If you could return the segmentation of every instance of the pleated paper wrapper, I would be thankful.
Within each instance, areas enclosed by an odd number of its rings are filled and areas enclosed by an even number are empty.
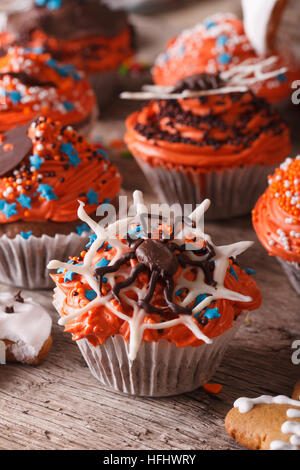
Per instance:
[[[129,344],[124,339],[122,335],[115,335],[107,339],[105,343],[95,347],[85,338],[76,341],[79,348],[92,374],[102,385],[124,393],[133,395],[159,397],[177,395],[194,390],[208,382],[217,369],[233,339],[244,315],[240,315],[231,327],[222,334],[214,339],[212,344],[203,344],[197,347],[178,347],[173,343],[163,339],[156,342],[142,341],[135,360],[131,361],[128,356],[129,352]],[[59,314],[65,295],[56,287],[53,303]]]
[[[210,171],[202,173],[198,172],[192,168],[176,167],[152,166],[139,157],[135,156],[137,162],[151,185],[161,201],[170,204],[178,203],[182,205],[187,204],[195,205],[200,203],[206,198],[211,199],[211,206],[205,216],[206,220],[225,219],[245,215],[250,213],[258,199],[267,187],[267,176],[273,173],[275,166],[263,165],[257,165],[237,167],[218,171]]]
[[[279,262],[291,284],[297,293],[300,295],[300,266],[298,263],[294,262],[290,262],[286,261],[281,258],[277,257],[278,262]]]
[[[1,236],[0,241],[0,282],[6,284],[29,289],[44,289],[53,287],[54,284],[49,275],[49,271],[47,267],[48,262],[53,259],[57,259],[61,261],[68,261],[68,257],[80,253],[87,243],[89,238],[87,232],[81,236],[75,233],[68,234],[70,235],[57,234],[53,237],[46,235],[40,237],[36,237],[32,235],[27,239],[22,238],[19,234],[14,238],[10,238],[5,235]]]
[[[119,77],[117,70],[109,70],[92,74],[88,76],[89,81],[96,95],[101,115],[101,109],[105,107],[111,103],[118,95]]]

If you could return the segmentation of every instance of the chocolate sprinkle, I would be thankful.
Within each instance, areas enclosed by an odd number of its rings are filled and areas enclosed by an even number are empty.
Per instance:
[[[12,306],[6,306],[5,309],[5,313],[14,313],[14,307]]]

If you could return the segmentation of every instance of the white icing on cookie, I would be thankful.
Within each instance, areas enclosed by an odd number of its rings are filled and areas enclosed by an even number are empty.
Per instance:
[[[234,407],[239,409],[239,413],[248,413],[256,404],[274,404],[295,406],[297,409],[293,408],[289,408],[286,414],[288,418],[293,419],[300,418],[300,401],[281,395],[275,397],[264,395],[256,398],[249,398],[243,397],[236,400],[234,404]],[[287,420],[282,424],[281,428],[282,434],[291,434],[290,441],[289,443],[284,441],[276,440],[271,442],[270,447],[271,450],[300,450],[300,422],[292,421]]]
[[[8,293],[0,293],[0,340],[9,340],[15,343],[11,346],[11,350],[17,361],[21,362],[37,357],[43,345],[50,335],[51,331],[52,321],[49,315],[43,307],[29,298],[24,298],[24,304],[15,300],[14,296]],[[8,313],[5,312],[6,307],[13,307],[14,313]]]
[[[242,0],[242,4],[244,21],[244,28],[248,38],[256,52],[260,55],[265,55],[267,52],[267,32],[272,13],[278,0]]]
[[[59,319],[59,324],[64,325],[93,308],[103,305],[118,317],[128,322],[130,328],[129,359],[134,360],[137,354],[145,329],[160,329],[167,328],[183,323],[199,339],[208,344],[213,341],[201,332],[199,323],[194,321],[193,316],[189,315],[178,315],[178,318],[169,321],[156,323],[143,323],[147,313],[137,305],[137,301],[126,296],[126,302],[134,309],[131,317],[117,310],[111,303],[113,296],[111,292],[104,296],[100,294],[99,282],[94,275],[93,259],[98,250],[105,241],[109,241],[110,245],[116,249],[116,254],[110,262],[111,265],[130,249],[127,244],[122,243],[119,239],[112,237],[118,227],[117,233],[126,233],[131,224],[141,224],[141,216],[147,214],[148,210],[143,201],[143,194],[139,191],[135,191],[133,197],[136,214],[119,220],[105,228],[103,228],[90,218],[84,210],[84,204],[79,201],[78,217],[89,225],[97,236],[87,252],[81,265],[72,264],[72,272],[80,274],[95,292],[97,296],[84,307],[79,309],[65,306],[64,311],[69,314]],[[175,237],[174,242],[182,243],[184,239],[195,237],[209,242],[215,250],[216,256],[211,259],[215,262],[214,279],[217,285],[213,287],[204,282],[204,275],[201,269],[197,270],[196,278],[193,282],[186,279],[185,275],[190,268],[183,269],[179,278],[176,282],[176,289],[188,289],[188,294],[183,302],[177,301],[178,305],[186,306],[193,302],[201,294],[209,294],[206,298],[198,303],[193,310],[193,315],[199,313],[215,299],[224,299],[242,302],[250,302],[252,298],[228,289],[224,285],[224,281],[227,271],[230,257],[235,257],[244,251],[254,243],[250,242],[241,242],[225,246],[215,246],[211,240],[210,236],[204,233],[198,228],[194,229],[186,226]],[[189,216],[192,221],[200,220],[210,204],[210,200],[206,200]],[[138,300],[144,299],[147,293],[147,286],[139,288],[133,284],[129,289],[136,293]],[[48,269],[66,268],[70,270],[70,264],[52,260],[48,265]],[[107,273],[105,277],[112,288],[115,284],[115,273]],[[128,277],[131,267],[125,266],[119,270],[119,274]],[[189,256],[197,261],[197,256],[190,251]],[[120,296],[125,296],[122,291]]]

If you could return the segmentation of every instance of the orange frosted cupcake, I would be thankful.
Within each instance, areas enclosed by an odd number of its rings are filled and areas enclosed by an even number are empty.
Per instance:
[[[169,203],[196,204],[207,198],[213,200],[213,206],[208,213],[209,218],[226,218],[243,215],[251,212],[253,206],[266,185],[266,177],[274,167],[288,155],[291,148],[289,130],[279,116],[264,99],[256,97],[252,91],[236,92],[222,92],[224,85],[218,75],[199,74],[180,81],[171,92],[177,97],[176,93],[205,92],[206,96],[173,99],[171,94],[170,99],[152,100],[140,110],[130,115],[126,121],[125,142],[161,200]]]
[[[46,262],[54,256],[68,256],[75,249],[82,249],[88,236],[89,227],[78,219],[77,212],[78,198],[86,202],[87,213],[94,215],[98,206],[115,198],[119,191],[121,179],[116,167],[110,163],[104,150],[91,144],[70,126],[62,126],[57,122],[45,117],[41,117],[26,126],[18,126],[1,135],[0,156],[0,282],[31,288],[49,287],[49,277],[46,272]]]
[[[4,132],[18,125],[24,125],[40,114],[48,116],[55,120],[59,120],[64,125],[72,125],[78,130],[86,134],[90,131],[97,116],[97,107],[94,93],[87,80],[71,66],[58,63],[48,54],[40,53],[35,50],[19,48],[11,48],[8,54],[0,58],[0,132]]]
[[[16,43],[34,48],[41,48],[50,53],[58,61],[72,64],[79,70],[84,71],[91,81],[102,104],[116,85],[117,71],[122,62],[133,55],[133,30],[124,12],[111,10],[97,0],[63,0],[52,2],[40,0],[36,0],[29,11],[15,13],[9,16],[5,33],[1,34],[0,41],[4,48]]]
[[[276,256],[286,273],[288,278],[299,295],[300,293],[300,155],[294,159],[287,158],[269,179],[269,186],[265,192],[258,201],[253,211],[253,224],[259,239],[265,248],[271,256]]]
[[[96,231],[88,245],[88,251],[72,259],[72,264],[53,261],[48,264],[49,269],[60,269],[52,277],[56,283],[54,303],[61,317],[59,322],[77,343],[92,373],[100,382],[117,390],[137,395],[162,396],[173,395],[190,391],[206,383],[214,373],[233,338],[243,310],[252,310],[258,308],[261,302],[261,294],[251,276],[232,259],[249,247],[252,242],[241,242],[225,247],[217,247],[200,228],[199,222],[210,203],[206,200],[188,219],[177,216],[177,223],[169,225],[151,214],[157,223],[150,235],[146,222],[149,216],[140,191],[133,194],[136,214],[103,228],[94,225],[85,212],[84,204],[80,203],[78,215]]]
[[[245,33],[242,21],[232,14],[217,14],[208,18],[190,30],[186,30],[169,41],[165,51],[158,56],[152,73],[154,82],[159,85],[173,85],[179,80],[190,75],[201,73],[215,73],[228,70],[246,61],[250,64],[258,62],[263,56],[256,53]],[[291,93],[291,84],[299,75],[300,66],[296,67],[294,58],[286,51],[279,55],[276,63],[270,65],[269,71],[275,70],[284,65],[288,68],[288,72],[252,85],[252,89],[255,93],[271,102],[278,102],[289,97]]]

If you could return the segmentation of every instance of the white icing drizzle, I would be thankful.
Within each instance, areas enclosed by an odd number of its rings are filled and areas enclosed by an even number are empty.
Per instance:
[[[295,406],[298,409],[290,408],[286,412],[287,418],[294,419],[300,418],[300,401],[281,395],[274,397],[266,395],[255,398],[249,398],[243,397],[236,400],[234,404],[234,407],[239,409],[239,413],[248,413],[256,404],[274,404]],[[289,442],[278,440],[272,441],[270,445],[270,450],[300,450],[300,422],[286,420],[281,427],[281,432],[284,434],[291,434]]]
[[[110,245],[116,249],[115,257],[109,262],[112,264],[131,248],[112,236],[118,227],[118,233],[126,233],[133,224],[141,224],[141,214],[148,214],[148,210],[143,201],[143,194],[139,191],[135,191],[133,197],[136,214],[117,221],[105,228],[101,227],[86,214],[83,202],[79,201],[78,217],[89,225],[97,237],[88,250],[81,266],[68,264],[55,260],[49,262],[48,269],[65,268],[83,276],[85,280],[95,292],[97,297],[81,309],[64,306],[67,315],[59,319],[59,324],[64,325],[95,307],[105,306],[118,317],[128,322],[130,328],[129,357],[133,361],[137,354],[145,329],[163,329],[182,324],[189,328],[198,339],[210,344],[212,340],[202,333],[199,325],[193,320],[193,316],[185,315],[179,315],[176,319],[152,324],[143,322],[148,313],[138,307],[136,300],[131,299],[126,296],[126,301],[133,309],[132,318],[114,308],[111,302],[113,296],[110,291],[106,296],[101,296],[98,281],[94,276],[94,267],[92,263],[95,255],[103,242],[108,241]],[[236,257],[254,243],[250,242],[239,242],[231,245],[218,247],[213,244],[210,237],[200,230],[184,226],[183,230],[176,235],[175,242],[181,242],[191,234],[209,242],[215,248],[216,256],[212,259],[215,263],[214,279],[217,283],[215,287],[210,286],[204,282],[204,276],[201,269],[198,269],[196,278],[193,282],[189,281],[184,277],[190,268],[183,269],[179,278],[176,282],[176,291],[181,288],[187,288],[189,293],[182,303],[178,302],[178,305],[185,306],[194,301],[201,294],[209,294],[209,296],[200,302],[193,310],[193,314],[199,313],[215,299],[225,299],[243,302],[250,302],[252,298],[230,290],[224,287],[224,281],[229,263],[229,257]],[[210,200],[205,200],[190,215],[191,220],[200,220],[204,213],[209,208]],[[132,284],[130,290],[135,292],[139,300],[147,295],[147,285],[140,288]],[[107,273],[105,276],[112,288],[115,283],[114,277],[116,273]],[[130,272],[130,267],[126,266],[117,271],[126,278]],[[191,259],[197,259],[195,254],[189,253]],[[121,296],[125,296],[121,290]]]
[[[24,304],[15,300],[14,296],[8,293],[0,293],[0,340],[9,340],[16,344],[11,345],[12,352],[18,361],[22,361],[34,358],[38,355],[43,345],[50,335],[51,331],[52,321],[49,315],[43,307],[30,298],[24,298]],[[6,306],[13,307],[14,313],[5,313]]]
[[[244,29],[251,44],[255,51],[260,55],[265,55],[267,52],[267,33],[270,20],[275,6],[278,0],[242,0],[243,15],[244,21]]]
[[[247,92],[250,86],[258,82],[270,79],[286,72],[288,68],[282,67],[276,70],[264,71],[265,68],[275,64],[278,60],[278,56],[272,56],[268,58],[254,63],[250,58],[236,66],[232,67],[228,70],[220,73],[220,78],[226,82],[226,86],[214,89],[194,91],[186,89],[179,93],[173,92],[176,87],[168,86],[144,85],[141,92],[122,92],[119,96],[123,99],[133,99],[137,100],[156,99],[176,99],[195,98],[199,97],[219,94],[240,93]]]

